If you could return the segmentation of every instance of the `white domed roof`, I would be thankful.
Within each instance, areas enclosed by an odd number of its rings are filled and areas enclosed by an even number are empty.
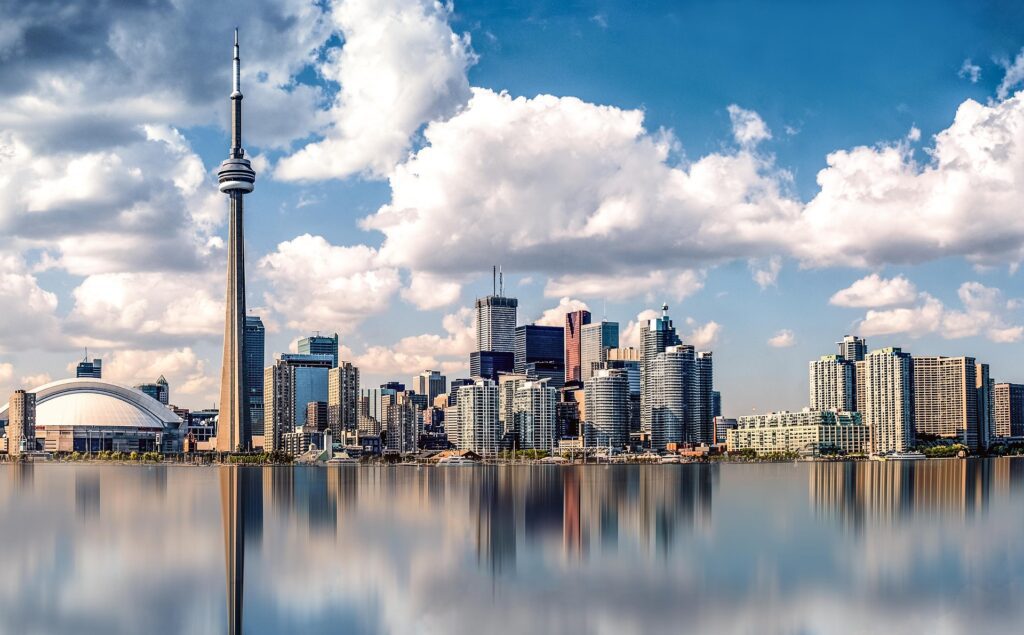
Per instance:
[[[160,430],[179,427],[181,419],[164,405],[140,391],[102,380],[81,378],[62,380],[41,386],[31,391],[36,394],[36,427],[61,426],[121,427]],[[0,410],[0,420],[7,419],[7,403]]]

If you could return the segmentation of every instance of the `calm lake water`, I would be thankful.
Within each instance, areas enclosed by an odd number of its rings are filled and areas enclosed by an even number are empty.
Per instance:
[[[1024,458],[886,463],[620,466],[259,468],[67,465],[0,465],[0,633],[226,633],[239,618],[245,633],[647,633],[674,632],[779,633],[1019,633],[1024,620]]]

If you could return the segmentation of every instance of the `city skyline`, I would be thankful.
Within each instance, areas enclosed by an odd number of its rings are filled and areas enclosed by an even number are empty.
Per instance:
[[[1021,142],[997,120],[1024,117],[1024,106],[1014,95],[1024,58],[1018,56],[1024,34],[966,28],[930,63],[907,55],[895,78],[925,73],[931,86],[870,85],[842,63],[815,102],[804,89],[772,99],[700,70],[685,76],[690,91],[712,86],[712,95],[689,102],[657,83],[676,78],[649,52],[650,78],[627,90],[623,66],[610,65],[606,80],[573,56],[583,79],[538,71],[546,60],[511,45],[519,35],[553,55],[566,50],[550,41],[567,32],[579,35],[573,52],[598,50],[611,37],[627,45],[641,26],[656,37],[655,18],[676,15],[664,6],[631,16],[612,6],[606,12],[554,14],[535,7],[547,28],[531,28],[531,15],[506,14],[469,3],[455,3],[454,12],[411,0],[375,13],[354,1],[331,7],[295,6],[293,27],[270,27],[268,7],[258,4],[240,26],[252,47],[251,160],[264,181],[250,204],[256,219],[246,240],[254,273],[248,303],[266,324],[266,365],[314,332],[340,333],[340,357],[357,365],[367,387],[437,368],[450,379],[469,376],[467,355],[474,348],[473,302],[490,292],[489,267],[503,265],[506,295],[519,299],[519,324],[564,325],[564,313],[587,306],[594,319],[619,322],[621,346],[639,346],[640,323],[669,303],[682,341],[715,353],[716,381],[728,413],[767,412],[806,406],[806,362],[832,352],[832,341],[846,333],[865,335],[874,349],[896,346],[913,355],[984,358],[996,382],[1024,382],[1020,356],[1023,317],[1016,266],[1024,252],[1018,205],[1022,185],[970,141],[989,132],[1008,145],[1006,162],[1016,160]],[[99,53],[70,48],[62,64],[37,52],[21,25],[1,55],[39,73],[30,80],[8,70],[0,175],[18,175],[18,184],[1,184],[0,223],[12,238],[0,253],[0,297],[11,309],[0,321],[0,387],[7,393],[72,375],[81,346],[103,361],[104,376],[128,385],[167,376],[179,406],[208,407],[217,399],[227,224],[215,181],[227,128],[222,96],[227,68],[202,69],[187,57],[174,69],[193,84],[178,90],[149,67],[163,68],[175,53],[166,36],[200,19],[187,7],[156,30],[145,54],[107,35],[146,27],[145,16],[98,14]],[[539,172],[524,171],[491,135],[544,132],[561,117],[565,130],[540,146],[523,136],[529,158],[556,163],[589,139],[614,166],[643,165],[651,188],[679,178],[689,182],[672,209],[653,209],[624,183],[602,190],[601,162],[579,161],[589,174],[556,176],[593,194],[574,199]],[[464,194],[434,171],[436,161],[471,157],[486,151],[504,183],[522,187],[524,196],[479,217],[489,233],[455,239],[455,220],[429,205],[430,187],[447,192],[455,212],[465,211]],[[416,88],[405,109],[381,108],[389,93],[364,75],[372,26],[381,26],[396,42],[436,61],[440,94],[387,66],[387,76]],[[990,198],[958,194],[949,219],[911,213],[879,235],[869,224],[929,201],[898,198],[910,190],[945,188],[962,176]],[[236,18],[234,5],[205,16],[211,42],[196,58],[218,60]],[[26,97],[61,107],[38,113],[37,126],[89,128],[58,148],[41,129],[19,119]],[[883,191],[873,207],[855,187],[858,176],[892,178],[903,186]],[[868,90],[864,117],[836,106],[843,90]],[[343,108],[341,98],[362,85],[378,101]],[[880,52],[865,56],[867,69],[881,56],[905,51],[883,37]],[[479,174],[456,162],[479,197],[488,194]],[[717,169],[731,178],[731,189],[699,183]],[[719,220],[749,234],[735,239],[706,226]],[[141,94],[144,106],[115,113],[97,104],[106,98],[114,110]],[[612,123],[619,137],[601,138],[587,123]],[[405,209],[417,212],[431,224],[396,224]],[[106,80],[77,85],[72,72],[85,69]],[[508,116],[509,128],[486,127],[487,113]],[[719,202],[705,208],[691,202],[698,188]],[[825,240],[843,219],[853,238]],[[956,11],[944,6],[937,33],[945,33]],[[374,136],[351,128],[371,112]],[[942,240],[903,228],[934,224]],[[395,31],[393,17],[404,11],[409,31]],[[45,86],[46,78],[66,82],[63,94]],[[519,248],[525,235],[537,241],[535,253]],[[452,146],[453,131],[478,145]],[[746,213],[729,197],[753,197]],[[938,48],[936,35],[923,38],[924,51]],[[729,53],[719,73],[742,63]],[[996,197],[997,186],[1009,187],[1010,201]],[[729,42],[705,42],[706,55]],[[707,9],[700,21],[714,24],[715,12]],[[76,26],[74,13],[57,30]],[[839,256],[807,251],[805,243]],[[778,69],[774,79],[794,81]]]

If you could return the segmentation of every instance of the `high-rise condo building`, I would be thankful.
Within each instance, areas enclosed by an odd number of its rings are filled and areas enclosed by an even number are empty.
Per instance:
[[[586,446],[618,449],[626,446],[629,441],[629,383],[625,371],[614,369],[601,369],[596,372],[584,387],[584,407],[581,415]]]
[[[501,424],[503,434],[505,438],[515,438],[517,434],[514,416],[514,402],[515,394],[519,387],[530,380],[525,374],[517,374],[511,373],[501,375],[498,380],[499,394],[499,420]]]
[[[165,377],[161,375],[156,382],[137,385],[133,387],[138,390],[165,405],[169,405],[169,385]]]
[[[722,412],[721,391],[713,390],[711,395],[712,411],[712,416],[716,418],[722,416]]]
[[[447,381],[446,377],[436,370],[427,370],[413,377],[411,384],[411,389],[418,394],[427,396],[427,404],[432,404],[438,395],[443,394],[447,392]]]
[[[247,359],[245,331],[246,299],[244,256],[244,195],[253,191],[255,175],[242,147],[242,94],[240,88],[240,61],[237,29],[236,28],[233,61],[233,89],[231,95],[231,145],[228,159],[222,162],[218,170],[219,190],[229,195],[225,321],[216,448],[220,453],[250,448],[252,444],[246,370],[245,365]]]
[[[461,387],[467,385],[472,385],[475,380],[468,378],[459,378],[451,381],[449,389],[448,404],[450,406],[456,405],[458,400],[458,392]]]
[[[76,378],[89,378],[100,379],[102,376],[102,360],[97,358],[91,361],[86,358],[79,362],[76,369]]]
[[[601,364],[607,360],[609,349],[619,347],[619,323],[602,320],[601,322],[586,324],[581,329],[581,368],[580,381],[587,382],[596,368],[600,368]]]
[[[328,407],[327,402],[321,401],[317,401],[307,403],[306,410],[305,422],[302,427],[304,432],[322,432],[328,429]]]
[[[1024,384],[1004,383],[994,384],[994,403],[995,436],[1004,438],[1009,437],[1024,437]]]
[[[269,451],[279,449],[282,434],[292,432],[305,424],[308,403],[328,400],[328,374],[333,364],[331,355],[282,354],[273,366],[266,367],[264,375],[264,448]]]
[[[829,410],[846,411],[854,411],[856,407],[856,388],[855,363],[840,355],[827,355],[809,363],[809,402],[811,411]]]
[[[36,394],[17,389],[10,397],[8,405],[8,421],[6,433],[8,440],[8,455],[17,456],[25,452],[35,451],[36,441],[35,429],[36,417]]]
[[[328,425],[335,439],[342,440],[345,433],[354,434],[358,428],[359,385],[360,379],[359,369],[349,362],[343,362],[328,371]]]
[[[710,445],[715,443],[715,435],[713,401],[713,355],[709,350],[695,353],[694,364],[694,371],[688,395],[686,441],[695,444],[706,444]]]
[[[499,417],[500,398],[498,385],[488,379],[478,379],[473,384],[460,387],[458,397],[458,413],[457,420],[460,426],[459,439],[459,449],[472,451],[483,456],[495,456],[501,448],[502,429]]]
[[[980,448],[988,448],[995,437],[995,383],[990,374],[990,368],[988,364],[978,363],[976,369],[976,388],[978,403],[978,431]]]
[[[531,324],[516,327],[515,332],[514,373],[525,373],[527,364],[539,362],[547,362],[558,363],[564,367],[564,328]]]
[[[854,362],[855,396],[855,400],[856,412],[866,413],[867,386],[866,382],[867,374],[867,362],[864,360]]]
[[[916,436],[944,437],[958,439],[974,451],[979,448],[979,422],[977,363],[973,357],[957,357],[913,356],[914,427]]]
[[[263,435],[264,414],[263,410],[265,347],[265,328],[260,316],[248,315],[245,318],[245,372],[247,380],[246,386],[248,395],[251,429],[251,433],[255,436]]]
[[[556,408],[558,400],[558,390],[548,386],[548,380],[521,382],[514,394],[513,410],[514,428],[518,431],[520,448],[552,452],[557,448],[556,429]]]
[[[760,454],[776,452],[797,452],[804,455],[817,455],[823,451],[836,450],[850,454],[864,453],[868,448],[870,433],[868,426],[864,425],[860,413],[807,409],[800,412],[782,412],[738,417],[734,426],[726,431],[726,441],[729,452],[751,449]]]
[[[668,348],[654,357],[649,366],[649,373],[646,387],[648,392],[646,401],[651,407],[651,448],[656,451],[664,451],[668,443],[681,443],[686,440],[688,393],[693,381],[695,354],[692,346],[679,345]]]
[[[514,372],[514,353],[510,352],[488,351],[475,351],[470,354],[470,373],[473,378],[484,378],[496,382],[500,374]]]
[[[389,452],[404,454],[416,452],[419,438],[419,425],[418,410],[415,404],[410,398],[409,392],[399,392],[394,394],[384,396],[382,400],[384,437],[383,442],[384,449]]]
[[[332,358],[333,366],[337,366],[339,358],[339,338],[337,332],[331,336],[325,336],[318,334],[299,339],[297,345],[297,352],[300,354],[330,355]]]
[[[564,350],[565,382],[581,381],[582,337],[582,328],[591,322],[591,313],[586,310],[576,310],[566,314],[564,332]]]
[[[515,331],[517,320],[518,299],[495,294],[476,299],[475,307],[476,351],[494,351],[514,354],[515,348]]]
[[[646,386],[651,365],[657,355],[661,354],[667,348],[681,344],[668,312],[668,304],[663,304],[661,317],[650,320],[641,326],[641,429],[645,432],[651,432],[651,405],[647,401],[648,390]]]
[[[631,434],[640,431],[640,363],[637,354],[637,359],[630,359],[612,358],[610,354],[624,349],[610,349],[609,359],[602,364],[602,369],[613,369],[622,371],[626,374],[629,388],[629,430]],[[625,349],[633,352],[637,349]]]
[[[910,355],[895,347],[874,350],[865,357],[866,376],[865,381],[866,391],[864,422],[871,428],[871,454],[908,451],[914,444],[914,364]]]
[[[865,340],[857,336],[849,335],[845,335],[842,341],[837,342],[838,350],[838,354],[850,362],[855,362],[863,360],[867,353],[867,345]]]

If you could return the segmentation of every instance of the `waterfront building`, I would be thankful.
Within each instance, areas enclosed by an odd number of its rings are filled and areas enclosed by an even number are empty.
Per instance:
[[[305,337],[298,340],[297,347],[298,354],[313,355],[329,355],[332,359],[332,367],[337,367],[339,360],[339,337],[336,332],[331,336],[325,336],[318,334]]]
[[[515,327],[514,373],[526,373],[526,368],[528,364],[539,362],[550,363],[558,363],[564,367],[564,329],[560,327],[531,324]]]
[[[102,379],[102,360],[97,358],[90,361],[86,357],[76,366],[76,378],[87,378]]]
[[[995,436],[1003,438],[1010,437],[1024,437],[1024,384],[1004,383],[994,384],[993,394],[994,408],[994,422]]]
[[[328,371],[328,425],[335,439],[343,440],[346,433],[353,434],[358,430],[359,400],[359,390],[360,376],[359,369],[350,362],[342,362]]]
[[[447,439],[451,446],[457,448],[461,448],[461,423],[459,417],[459,407],[456,403],[444,408],[444,428]]]
[[[169,384],[162,374],[156,382],[137,385],[134,388],[156,400],[165,406],[169,404]]]
[[[420,432],[419,419],[419,411],[407,392],[399,392],[394,394],[385,395],[382,399],[384,438],[382,444],[385,451],[403,454],[411,453],[416,451]]]
[[[626,371],[615,369],[601,369],[594,374],[584,388],[584,411],[581,416],[583,423],[586,446],[619,449],[625,447],[629,441],[629,385]]]
[[[324,401],[315,401],[307,403],[305,421],[302,427],[304,431],[319,432],[329,429],[328,424],[328,404]]]
[[[726,443],[729,452],[751,449],[760,454],[779,452],[797,452],[803,455],[815,456],[825,452],[839,452],[845,454],[861,454],[868,450],[871,430],[863,423],[861,413],[806,409],[800,412],[783,412],[737,417],[735,428],[726,431]]]
[[[727,442],[727,432],[737,427],[738,423],[736,419],[717,416],[715,419],[716,439],[716,443],[721,444]]]
[[[581,381],[581,367],[582,353],[581,344],[582,328],[591,322],[591,315],[589,311],[581,309],[566,314],[564,331],[564,350],[565,382]]]
[[[607,359],[607,354],[609,349],[618,347],[619,341],[619,323],[603,320],[582,326],[580,338],[581,342],[581,371],[580,380],[584,382],[588,381],[595,370],[599,368]]]
[[[979,449],[981,440],[978,395],[977,361],[970,357],[913,356],[913,398],[915,435],[924,435],[957,439],[975,452]],[[982,406],[982,417],[985,410]]]
[[[514,395],[512,410],[515,430],[518,432],[519,448],[553,452],[557,445],[556,432],[556,408],[558,400],[558,391],[548,385],[548,379],[536,381],[526,381],[519,383]]]
[[[437,396],[447,392],[447,378],[437,370],[426,370],[421,373],[413,377],[411,382],[412,390],[418,394],[426,396],[426,404],[433,404]]]
[[[705,444],[710,445],[715,442],[715,433],[712,395],[713,391],[713,354],[708,351],[695,352],[694,363],[694,370],[687,394],[688,401],[686,413],[687,417],[686,441],[693,444]]]
[[[328,374],[335,362],[330,354],[281,354],[273,366],[266,367],[264,375],[264,448],[269,451],[278,449],[282,433],[294,431],[305,424],[308,402],[329,401]]]
[[[838,355],[851,362],[856,362],[864,360],[867,353],[867,344],[865,340],[857,336],[849,335],[845,335],[841,341],[837,343]]]
[[[231,95],[231,146],[229,156],[218,168],[219,191],[227,193],[229,200],[225,320],[216,450],[223,452],[249,449],[252,445],[246,369],[245,365],[247,358],[245,333],[246,299],[244,256],[244,195],[253,191],[255,175],[242,147],[242,94],[240,88],[240,61],[237,30],[236,28],[233,61],[233,89]]]
[[[866,360],[860,360],[854,363],[855,395],[856,412],[866,413],[867,391],[867,385],[866,381],[867,375],[867,364]]]
[[[483,456],[495,456],[501,448],[502,430],[499,414],[500,399],[498,385],[490,379],[478,379],[473,384],[464,386],[459,389],[457,418],[460,428],[458,449],[472,451]]]
[[[7,437],[8,455],[17,456],[23,453],[36,450],[36,394],[22,390],[17,390],[9,397],[7,417],[5,428]]]
[[[640,363],[638,359],[614,359],[610,358],[601,365],[605,369],[617,369],[625,372],[628,380],[629,390],[629,428],[631,433],[639,432],[640,428]],[[624,350],[622,349],[611,349],[611,351]],[[630,351],[637,351],[631,347]]]
[[[517,322],[517,313],[518,299],[503,296],[503,288],[496,288],[494,294],[475,300],[475,307],[476,351],[485,351],[506,352],[514,355],[515,347],[515,330]]]
[[[517,437],[517,431],[515,427],[514,408],[515,395],[520,386],[530,380],[525,374],[511,374],[502,374],[498,379],[499,395],[499,419],[502,429],[503,439],[513,439]]]
[[[137,390],[107,381],[89,378],[75,378],[55,381],[13,396],[12,401],[0,408],[0,423],[6,426],[10,448],[18,448],[22,437],[29,441],[24,445],[30,449],[38,447],[47,452],[151,451],[180,452],[182,439],[187,429],[182,419],[172,410]]]
[[[309,451],[311,445],[322,450],[324,433],[320,431],[313,431],[304,429],[283,433],[281,436],[280,451],[281,450],[296,457]]]
[[[651,433],[651,405],[648,401],[650,391],[647,386],[650,368],[656,357],[668,348],[681,344],[671,319],[668,314],[668,304],[662,304],[662,317],[649,320],[641,326],[641,429],[645,432]]]
[[[978,426],[979,448],[983,449],[989,447],[995,437],[995,383],[990,374],[989,364],[979,363],[976,366],[976,389],[978,405]]]
[[[856,396],[855,363],[840,355],[826,355],[817,360],[809,362],[809,402],[811,410],[827,410],[854,411],[857,407]]]
[[[512,373],[514,369],[514,353],[510,352],[486,351],[475,351],[470,354],[470,373],[473,378],[482,378],[497,382],[499,375],[505,373]]]
[[[580,421],[580,404],[573,399],[567,401],[563,399],[556,403],[556,434],[559,439],[570,437],[577,438],[581,436]],[[565,394],[563,390],[560,395],[564,398]]]
[[[245,372],[247,381],[246,386],[248,396],[251,433],[254,436],[262,436],[264,421],[263,403],[264,391],[263,381],[264,377],[265,347],[265,328],[260,316],[248,315],[245,318],[244,334],[245,340]]]
[[[695,354],[692,346],[684,345],[668,347],[654,358],[649,365],[647,402],[651,409],[651,425],[650,434],[652,451],[664,451],[669,443],[681,443],[686,440],[687,407],[689,387],[693,381]]]
[[[872,454],[909,451],[915,443],[914,430],[914,387],[913,358],[896,346],[873,351],[865,357],[865,387],[866,396],[863,420],[871,429],[870,449]]]

